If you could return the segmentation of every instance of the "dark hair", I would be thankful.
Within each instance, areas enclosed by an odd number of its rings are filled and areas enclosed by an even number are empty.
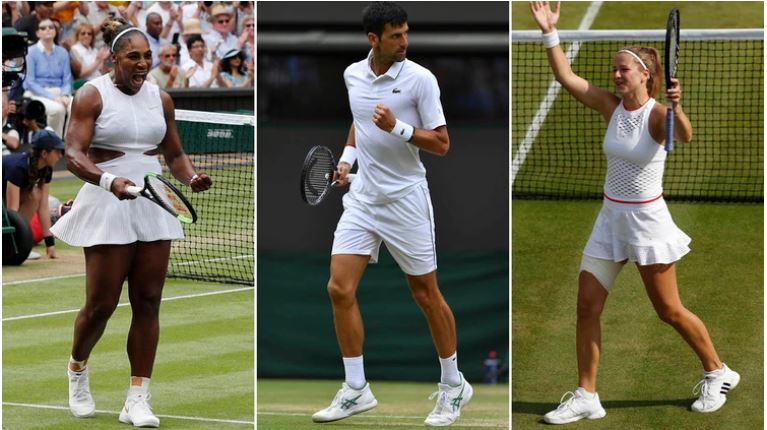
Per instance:
[[[112,43],[114,38],[123,31],[132,28],[136,28],[137,31],[130,32],[132,33],[139,33],[148,42],[148,40],[144,33],[137,28],[129,24],[122,18],[116,18],[102,25],[103,38],[106,45],[111,48]],[[119,52],[127,42],[129,36],[133,34],[125,34],[118,40],[111,52]]]
[[[186,42],[188,50],[191,50],[192,48],[193,43],[198,41],[202,41],[205,46],[205,42],[204,40],[200,34],[193,34],[188,37]]]
[[[241,75],[247,74],[247,66],[244,60],[244,56],[241,51],[234,56],[222,59],[221,62],[221,71],[231,74],[232,73],[231,60],[234,58],[238,58],[241,60],[241,64],[237,69]]]
[[[650,47],[630,46],[619,49],[629,51],[637,55],[647,67],[649,72],[649,78],[646,84],[648,95],[655,97],[659,94],[663,85],[664,78],[663,69],[657,49]],[[641,67],[635,58],[633,61],[637,63]]]
[[[407,22],[407,12],[400,6],[393,2],[376,1],[367,6],[363,11],[363,28],[366,34],[371,32],[375,34],[380,38],[384,30],[385,24],[389,24],[396,27],[399,27]]]

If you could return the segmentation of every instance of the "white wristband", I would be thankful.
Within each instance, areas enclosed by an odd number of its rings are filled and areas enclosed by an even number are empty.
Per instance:
[[[542,34],[543,42],[545,48],[552,48],[559,45],[560,41],[558,36],[558,32],[555,28],[551,33]]]
[[[115,175],[105,172],[101,175],[99,182],[99,186],[109,192],[111,192],[111,186],[113,182],[116,177]]]
[[[348,163],[352,168],[357,158],[357,147],[350,145],[345,145],[341,158],[339,159],[339,163],[343,162]]]
[[[408,142],[410,141],[414,133],[414,127],[404,122],[397,119],[394,127],[390,133],[396,137]]]

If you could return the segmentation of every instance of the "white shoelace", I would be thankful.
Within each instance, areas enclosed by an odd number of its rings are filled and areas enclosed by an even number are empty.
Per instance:
[[[434,409],[431,414],[440,414],[444,410],[447,405],[447,392],[439,390],[432,393],[428,398],[430,400],[434,400],[434,397],[439,396],[437,403]]]
[[[705,409],[706,399],[710,397],[710,389],[711,387],[709,378],[704,378],[695,385],[693,389],[693,395],[697,395],[700,394],[701,400]]]
[[[557,409],[558,410],[562,410],[570,407],[570,406],[573,402],[576,396],[574,392],[569,391],[564,393],[560,400],[560,404]],[[566,400],[565,399],[569,393],[570,397]]]
[[[73,372],[74,374],[70,380],[75,384],[74,398],[79,401],[88,401],[91,395],[89,389],[89,385],[87,382],[88,378],[87,375],[82,372]]]
[[[148,414],[150,415],[154,415],[151,407],[148,402],[152,395],[148,394],[145,396],[138,396],[134,401],[133,405],[130,406],[131,412],[135,408],[139,408],[144,415]]]

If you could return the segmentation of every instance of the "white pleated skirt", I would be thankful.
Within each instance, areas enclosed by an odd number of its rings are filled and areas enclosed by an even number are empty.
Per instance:
[[[132,200],[120,200],[111,193],[94,184],[86,183],[77,194],[72,209],[58,220],[51,230],[56,237],[70,245],[81,247],[110,244],[127,244],[139,241],[146,242],[161,240],[176,240],[185,238],[179,221],[160,207],[142,196]],[[143,177],[148,172],[161,173],[161,167],[156,156],[129,153],[117,158],[97,164],[100,169],[118,176],[127,178],[142,187],[144,183]]]
[[[641,265],[668,264],[677,261],[690,251],[691,238],[678,228],[672,219],[664,198],[649,203],[635,204],[619,203],[604,199],[602,208],[598,216],[589,239],[584,250],[584,254],[592,257],[611,260],[617,262],[627,260]]]

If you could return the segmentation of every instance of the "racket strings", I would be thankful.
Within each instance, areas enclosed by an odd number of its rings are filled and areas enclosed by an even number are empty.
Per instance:
[[[333,156],[329,152],[319,150],[314,152],[305,172],[303,187],[305,196],[310,204],[317,202],[327,193],[328,187],[332,181],[334,169],[335,169]]]
[[[189,218],[193,218],[192,212],[190,209],[176,193],[173,189],[163,182],[155,177],[149,177],[148,180],[149,185],[154,192],[154,196],[158,198],[164,206],[172,210],[175,214],[184,216]]]

